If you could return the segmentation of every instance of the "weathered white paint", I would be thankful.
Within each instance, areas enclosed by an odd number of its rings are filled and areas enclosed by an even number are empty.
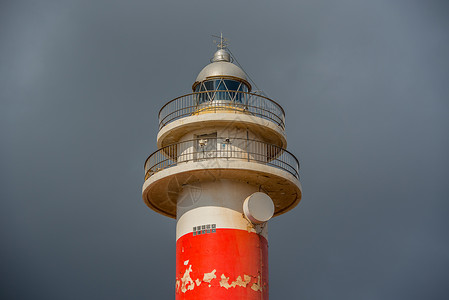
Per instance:
[[[203,131],[206,133],[212,131],[226,130],[232,128],[238,128],[248,130],[256,136],[260,137],[262,141],[268,142],[286,148],[287,142],[284,130],[273,122],[259,117],[246,114],[234,113],[211,113],[209,114],[195,115],[176,120],[164,126],[159,132],[157,138],[157,144],[159,149],[167,145],[178,142],[185,136],[194,132]]]
[[[218,229],[237,229],[260,234],[262,236],[268,239],[268,226],[256,226],[248,221],[243,215],[243,214],[229,208],[215,207],[209,206],[211,207],[204,207],[193,209],[186,213],[178,220],[176,230],[176,240],[186,234],[192,234],[194,226],[209,224],[216,224]]]
[[[257,187],[246,183],[223,179],[218,179],[214,181],[201,182],[200,185],[194,187],[186,186],[179,195],[179,200],[177,210],[177,227],[176,240],[186,234],[192,234],[193,227],[210,224],[216,224],[216,229],[234,229],[245,230],[251,232],[258,233],[267,238],[267,227],[265,226],[262,230],[250,222],[244,217],[243,210],[243,203],[246,198],[258,191]],[[195,193],[191,193],[191,189],[195,189]]]
[[[288,172],[278,168],[250,161],[249,162],[241,159],[221,159],[220,158],[205,161],[180,163],[176,166],[159,171],[150,177],[144,182],[142,190],[143,198],[146,204],[151,208],[159,213],[175,218],[176,214],[176,202],[168,197],[167,185],[169,181],[174,180],[180,176],[193,176],[199,180],[216,180],[219,178],[226,178],[241,182],[246,182],[253,185],[262,186],[264,190],[273,200],[275,204],[275,216],[282,214],[294,208],[300,201],[302,192],[300,182],[292,175]]]

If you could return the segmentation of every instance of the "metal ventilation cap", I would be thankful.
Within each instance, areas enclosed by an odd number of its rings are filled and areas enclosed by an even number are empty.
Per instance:
[[[218,62],[213,62],[204,67],[198,75],[195,82],[199,82],[215,77],[233,77],[248,82],[246,75],[243,70],[239,67],[230,62],[224,61],[216,61]]]
[[[219,62],[223,61],[226,62],[230,62],[231,60],[230,55],[227,51],[223,49],[220,49],[216,51],[212,59],[211,58],[211,62]]]

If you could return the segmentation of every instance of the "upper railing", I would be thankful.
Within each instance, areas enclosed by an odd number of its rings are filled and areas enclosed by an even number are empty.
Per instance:
[[[149,156],[145,162],[145,180],[157,172],[183,163],[194,162],[199,162],[219,168],[226,168],[226,165],[218,160],[236,160],[254,162],[278,168],[288,172],[299,180],[299,163],[295,156],[283,148],[270,144],[261,141],[241,138],[214,138],[188,140],[166,146],[156,151]]]
[[[185,95],[174,99],[164,105],[159,112],[159,129],[171,122],[185,117],[207,113],[216,113],[220,112],[237,113],[257,116],[270,121],[276,124],[283,130],[285,129],[285,113],[281,106],[274,101],[266,97],[256,94],[237,91],[209,91],[205,92],[198,92]],[[225,99],[233,99],[231,100],[223,100]]]

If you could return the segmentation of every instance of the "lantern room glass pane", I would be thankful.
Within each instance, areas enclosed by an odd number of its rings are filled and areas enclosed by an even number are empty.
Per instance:
[[[205,103],[203,102],[217,100],[234,101],[242,104],[244,98],[244,94],[240,92],[248,92],[248,87],[242,82],[236,80],[224,79],[216,79],[212,80],[208,80],[201,83],[195,88],[195,92],[205,92],[198,95],[198,104]]]
[[[214,81],[205,81],[204,84],[206,90],[209,91],[213,91],[214,89]]]
[[[216,90],[221,91],[222,91],[226,90],[225,86],[222,80],[216,80],[214,85],[216,88]]]
[[[232,80],[224,80],[228,89],[228,90],[233,91],[237,91],[240,85],[240,82]]]

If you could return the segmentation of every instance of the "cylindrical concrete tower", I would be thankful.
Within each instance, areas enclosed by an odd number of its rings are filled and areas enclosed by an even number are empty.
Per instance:
[[[177,220],[176,245],[176,299],[268,299],[268,263],[267,222],[271,217],[280,215],[294,208],[301,199],[301,188],[299,180],[299,164],[295,156],[286,150],[284,112],[281,106],[272,100],[259,94],[251,93],[252,88],[243,70],[233,63],[222,41],[210,64],[202,69],[192,87],[192,93],[173,99],[163,106],[159,113],[159,132],[157,138],[158,150],[149,156],[145,163],[145,181],[143,187],[143,200],[154,211]]]

